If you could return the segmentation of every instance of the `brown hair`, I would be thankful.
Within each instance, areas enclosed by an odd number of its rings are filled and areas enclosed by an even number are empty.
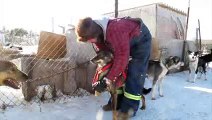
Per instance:
[[[88,17],[87,17],[83,19],[80,19],[76,27],[75,32],[76,32],[78,41],[85,42],[87,42],[88,39],[94,38],[99,36],[103,31],[102,31],[100,26],[93,21],[92,18]]]

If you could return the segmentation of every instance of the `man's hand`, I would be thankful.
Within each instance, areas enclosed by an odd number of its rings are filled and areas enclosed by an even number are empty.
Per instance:
[[[115,89],[115,85],[113,81],[105,77],[103,79],[107,85],[107,90],[110,92],[114,93],[116,90]]]

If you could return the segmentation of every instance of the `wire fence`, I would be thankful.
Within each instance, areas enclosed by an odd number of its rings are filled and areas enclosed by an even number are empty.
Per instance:
[[[81,97],[90,95],[88,81],[91,81],[93,73],[94,67],[89,68],[89,64],[88,62],[95,54],[94,50],[90,44],[82,44],[76,42],[76,36],[72,28],[63,36],[59,35],[59,38],[55,37],[51,38],[48,35],[48,33],[43,36],[44,38],[41,39],[42,36],[39,36],[31,38],[24,38],[24,40],[19,41],[18,39],[9,41],[13,41],[12,45],[4,46],[0,46],[0,59],[12,62],[22,71],[26,73],[29,77],[26,81],[22,83],[22,89],[14,89],[10,87],[3,85],[3,81],[1,79],[0,94],[0,108],[4,109],[11,106],[23,106],[34,103],[49,102],[64,102],[71,98],[76,97]],[[146,23],[150,29],[151,32],[156,35],[152,36],[157,38],[157,40],[162,40],[162,42],[154,41],[153,47],[159,44],[161,45],[160,48],[165,48],[169,55],[166,53],[166,56],[168,56],[179,50],[179,47],[177,46],[178,42],[173,43],[170,39],[176,39],[183,38],[184,34],[181,32],[185,33],[185,23],[186,18],[185,14],[172,8],[166,7],[164,5],[158,15],[150,9],[150,7],[140,9],[136,8],[132,10],[124,11],[121,14],[121,16],[125,15],[135,17],[140,17],[144,16],[146,20],[151,19],[149,23]],[[151,21],[153,19],[158,21],[153,24]],[[160,30],[156,31],[160,26],[164,26]],[[176,48],[174,52],[170,52],[174,48]],[[0,72],[4,71],[1,67]],[[11,39],[15,39],[12,36]],[[24,41],[24,45],[22,44]]]
[[[37,86],[35,90],[36,94],[30,101],[30,102],[25,101],[23,94],[23,90],[21,89],[14,89],[10,87],[4,86],[0,86],[0,108],[3,109],[7,108],[8,107],[18,106],[22,106],[26,105],[31,104],[34,102],[38,103],[43,102],[53,102],[51,101],[58,102],[64,102],[68,100],[70,98],[77,97],[81,97],[90,95],[90,93],[80,88],[76,88],[73,92],[66,95],[60,91],[54,91],[54,87],[53,89],[50,85],[46,84],[47,85],[43,85]],[[46,76],[42,76],[38,78],[34,78],[33,81],[37,82],[35,81],[41,80],[48,77],[48,78],[53,79],[54,79],[54,76],[59,75],[63,73],[72,69],[74,69],[72,68],[70,69],[64,69],[60,72],[54,72],[51,74],[46,74]],[[39,67],[40,73],[45,72],[45,69],[49,66],[44,67],[43,65],[41,69],[41,67]],[[48,84],[56,84],[51,82]],[[55,67],[51,70],[54,71]],[[39,64],[35,64],[38,66],[39,66]],[[51,69],[50,67],[49,69]]]
[[[83,75],[80,70],[75,69],[82,69],[86,72],[86,66],[90,63],[87,61],[91,58],[89,57],[90,51],[85,57],[85,54],[80,54],[66,49],[66,41],[57,38],[57,36],[67,38],[63,35],[58,34],[54,34],[47,32],[43,32],[46,33],[38,38],[40,40],[37,45],[21,46],[16,46],[17,44],[13,43],[13,46],[2,46],[0,51],[1,61],[9,61],[15,64],[22,72],[27,74],[29,78],[24,82],[22,84],[22,89],[14,89],[9,86],[5,86],[3,79],[1,80],[0,93],[0,109],[6,109],[7,107],[18,106],[22,106],[34,103],[47,102],[64,102],[71,98],[76,97],[81,97],[90,95],[90,93],[81,87],[75,80],[77,77],[78,81],[80,78],[76,76]],[[6,75],[8,71],[13,71],[0,65],[1,69],[1,75],[5,74]],[[74,50],[80,52],[78,51],[83,50],[75,44],[73,46]],[[92,48],[90,44],[89,46],[79,45],[85,49],[88,47]],[[64,56],[71,52],[75,53],[70,56]],[[83,78],[81,82],[86,82],[87,78]],[[76,56],[81,56],[81,63]],[[15,80],[10,77],[6,78],[11,80],[9,81]],[[77,75],[75,75],[76,71],[79,71]],[[68,87],[67,90],[65,90],[65,86]],[[53,38],[49,38],[49,36],[53,36]],[[72,39],[76,39],[74,35]],[[86,73],[83,74],[87,75],[87,71]],[[65,85],[68,83],[70,85]],[[10,65],[11,69],[13,69]],[[19,73],[15,73],[16,75]]]

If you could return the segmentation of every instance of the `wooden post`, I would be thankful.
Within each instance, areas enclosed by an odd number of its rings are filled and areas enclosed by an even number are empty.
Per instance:
[[[200,24],[200,20],[198,18],[198,27],[199,39],[199,48],[200,52],[202,50],[201,47],[201,43],[202,45],[201,41],[201,37]]]
[[[198,34],[199,28],[196,28],[196,39],[195,44],[197,47],[199,51],[199,35]]]
[[[115,0],[115,18],[119,17],[118,16],[118,0]]]
[[[188,39],[187,38],[187,34],[188,26],[189,19],[190,7],[190,0],[189,0],[187,13],[187,20],[186,25],[185,36],[184,40]]]
[[[185,52],[186,54],[186,46],[187,36],[188,24],[189,20],[190,6],[190,0],[189,0],[188,5],[187,15],[187,19],[186,26],[184,39],[183,46],[182,59],[184,63],[188,63],[186,61]],[[186,64],[185,64],[186,67],[188,65]]]

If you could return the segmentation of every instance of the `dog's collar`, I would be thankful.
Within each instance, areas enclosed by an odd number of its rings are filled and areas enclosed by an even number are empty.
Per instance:
[[[110,68],[112,65],[112,63],[110,63],[101,68],[97,70],[99,73],[103,72]]]
[[[112,62],[102,67],[97,68],[97,73],[99,74],[107,70],[112,66]]]

